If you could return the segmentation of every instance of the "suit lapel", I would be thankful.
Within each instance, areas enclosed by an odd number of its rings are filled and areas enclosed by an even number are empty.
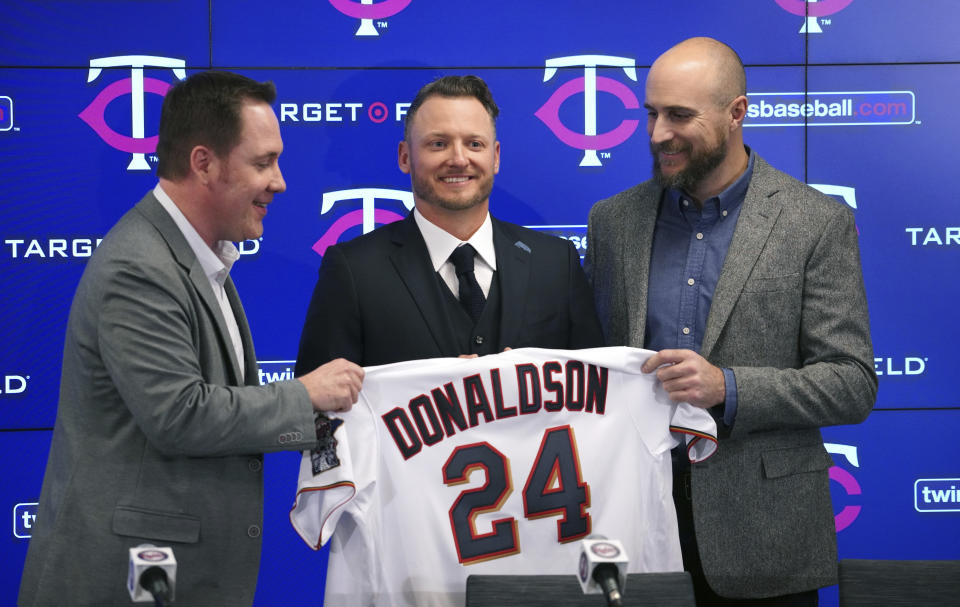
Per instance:
[[[781,210],[781,202],[777,194],[779,190],[768,178],[769,167],[761,158],[756,157],[753,177],[747,191],[734,233],[713,297],[700,353],[708,358],[742,291],[747,279],[759,257]]]
[[[259,385],[258,370],[254,345],[251,333],[240,298],[232,279],[229,275],[224,285],[225,291],[239,329],[244,357],[243,365],[244,371],[243,377],[245,385]]]
[[[529,246],[517,238],[499,221],[491,217],[493,228],[493,240],[497,264],[497,271],[500,287],[501,314],[499,343],[504,347],[517,342],[528,298],[527,291],[530,282],[529,278],[532,252]]]
[[[643,347],[645,337],[646,315],[649,272],[654,230],[662,191],[654,182],[648,182],[638,191],[634,209],[629,210],[622,219],[622,228],[621,249],[619,257],[623,264],[621,275],[624,281],[623,288],[626,298],[629,338],[628,344],[637,347]]]
[[[232,384],[240,385],[240,367],[218,302],[209,281],[195,255],[177,225],[151,192],[147,194],[138,206],[144,215],[156,228],[167,243],[174,258],[186,271],[194,288],[207,308],[207,313],[214,321],[221,353],[226,361],[230,361],[229,370]],[[249,328],[244,317],[241,334],[244,340],[244,350],[252,352],[252,339],[248,350]],[[235,303],[231,299],[231,307]],[[238,308],[234,307],[235,315]]]
[[[450,323],[446,321],[446,313],[443,302],[443,295],[437,274],[433,269],[428,250],[411,211],[406,219],[390,224],[392,242],[395,246],[390,258],[394,267],[421,313],[425,324],[442,354],[446,356],[456,356],[460,354]]]

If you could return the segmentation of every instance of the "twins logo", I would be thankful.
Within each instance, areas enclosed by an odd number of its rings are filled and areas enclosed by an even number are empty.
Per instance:
[[[844,468],[834,465],[828,471],[830,480],[837,482],[848,496],[858,496],[862,493],[860,485],[853,475]],[[861,510],[861,505],[845,505],[841,511],[835,515],[835,528],[838,533],[850,526],[857,518]],[[859,468],[857,446],[831,443],[824,443],[827,452],[843,456],[850,465]]]
[[[372,231],[377,224],[386,224],[402,219],[403,215],[384,209],[376,209],[375,204],[376,199],[399,200],[408,211],[414,208],[413,192],[382,188],[355,188],[324,193],[322,199],[321,216],[330,211],[337,202],[360,199],[362,208],[347,213],[335,221],[312,247],[317,254],[323,256],[327,248],[337,243],[342,235],[351,228],[360,225],[364,234]]]
[[[584,67],[584,76],[567,82],[559,87],[543,106],[533,114],[543,122],[560,141],[573,148],[585,150],[579,166],[584,167],[597,167],[602,166],[598,151],[612,148],[624,142],[635,132],[640,121],[632,119],[622,120],[618,126],[608,132],[597,134],[597,90],[613,94],[620,100],[626,110],[639,109],[640,105],[633,91],[619,81],[595,74],[598,66],[621,67],[627,77],[636,83],[637,79],[635,60],[629,58],[599,55],[580,55],[548,59],[545,64],[544,82],[550,81],[560,67]],[[584,95],[584,129],[582,134],[574,132],[561,122],[559,112],[564,101],[580,92]]]
[[[358,3],[351,0],[329,0],[330,4],[338,11],[347,16],[360,19],[360,25],[354,36],[368,36],[372,37],[379,36],[377,29],[374,25],[374,20],[382,20],[397,14],[408,6],[412,0],[390,0],[374,3],[374,0],[362,0]],[[381,27],[386,25],[381,21]]]
[[[778,5],[785,10],[795,15],[805,17],[804,23],[798,33],[823,33],[818,18],[829,16],[840,11],[848,6],[854,0],[775,0]]]
[[[146,67],[170,68],[176,77],[182,80],[186,78],[184,60],[153,56],[131,55],[91,59],[87,82],[91,83],[99,77],[103,68],[130,67],[132,77],[114,82],[97,95],[89,105],[80,112],[79,117],[86,123],[111,147],[133,154],[127,170],[150,170],[144,154],[155,152],[158,136],[144,137],[144,96],[146,92],[164,96],[171,85],[164,81],[144,77],[143,70]],[[131,95],[131,136],[122,135],[106,124],[105,119],[106,108],[113,100],[127,94]]]

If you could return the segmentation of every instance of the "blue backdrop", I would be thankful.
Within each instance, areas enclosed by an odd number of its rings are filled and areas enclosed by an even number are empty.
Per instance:
[[[947,177],[956,173],[956,101],[960,86],[960,6],[953,0],[804,0],[471,2],[444,0],[276,0],[268,6],[251,0],[33,1],[4,0],[0,61],[0,269],[4,287],[0,307],[0,457],[7,462],[0,487],[0,507],[11,515],[12,531],[3,538],[0,603],[13,603],[31,529],[56,410],[61,350],[69,303],[86,260],[108,228],[155,183],[155,134],[162,96],[171,83],[197,70],[219,67],[277,83],[287,191],[271,206],[263,239],[241,243],[244,256],[233,272],[251,324],[264,380],[290,377],[301,324],[325,246],[405,214],[410,203],[409,178],[396,168],[396,150],[407,105],[419,87],[439,75],[475,73],[487,80],[501,108],[502,167],[490,201],[496,216],[569,238],[584,252],[586,215],[592,203],[650,177],[650,160],[644,126],[643,85],[650,62],[670,45],[693,35],[710,35],[733,45],[746,63],[750,100],[746,142],[776,166],[855,208],[880,382],[877,409],[862,426],[827,428],[823,434],[837,466],[831,471],[841,557],[960,559],[960,405],[952,380],[960,359],[955,346],[960,333],[953,306],[959,300],[960,214]],[[266,458],[267,503],[258,605],[285,605],[292,590],[300,604],[321,604],[326,555],[309,551],[286,521],[294,493],[298,454],[278,454]],[[596,113],[585,112],[585,86],[596,79]],[[823,604],[836,603],[835,590],[826,590]]]

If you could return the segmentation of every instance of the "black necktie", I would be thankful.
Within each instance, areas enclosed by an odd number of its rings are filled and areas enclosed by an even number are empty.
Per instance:
[[[454,265],[459,284],[459,299],[461,304],[470,316],[474,323],[478,322],[485,303],[485,298],[474,272],[474,262],[475,250],[469,243],[456,248],[449,258]]]

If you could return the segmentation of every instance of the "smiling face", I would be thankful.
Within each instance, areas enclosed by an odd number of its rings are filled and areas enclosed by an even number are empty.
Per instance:
[[[225,157],[215,157],[216,173],[209,185],[211,204],[209,209],[214,229],[213,239],[236,241],[259,238],[263,232],[263,219],[275,193],[283,192],[286,186],[278,164],[278,159],[283,150],[278,122],[272,108],[264,102],[247,101],[243,106],[240,113],[242,126],[239,142]]]
[[[499,171],[499,148],[492,119],[480,102],[472,97],[453,97],[433,96],[424,101],[413,119],[408,138],[399,144],[398,163],[402,172],[410,174],[414,196],[418,210],[435,224],[442,225],[436,218],[452,213],[469,212],[486,215],[494,176]]]
[[[678,70],[666,73],[652,69],[647,80],[645,106],[648,112],[647,130],[654,162],[654,173],[661,185],[695,191],[726,158],[728,141],[723,108],[718,106],[705,86],[697,84],[696,70]]]
[[[677,46],[660,57],[651,67],[646,83],[645,107],[648,113],[647,127],[654,164],[654,175],[662,186],[683,189],[700,201],[717,194],[743,170],[746,158],[742,143],[741,125],[746,109],[746,97],[739,93],[738,85],[727,76],[734,70],[724,67],[732,60],[709,54],[715,43],[696,40]]]

